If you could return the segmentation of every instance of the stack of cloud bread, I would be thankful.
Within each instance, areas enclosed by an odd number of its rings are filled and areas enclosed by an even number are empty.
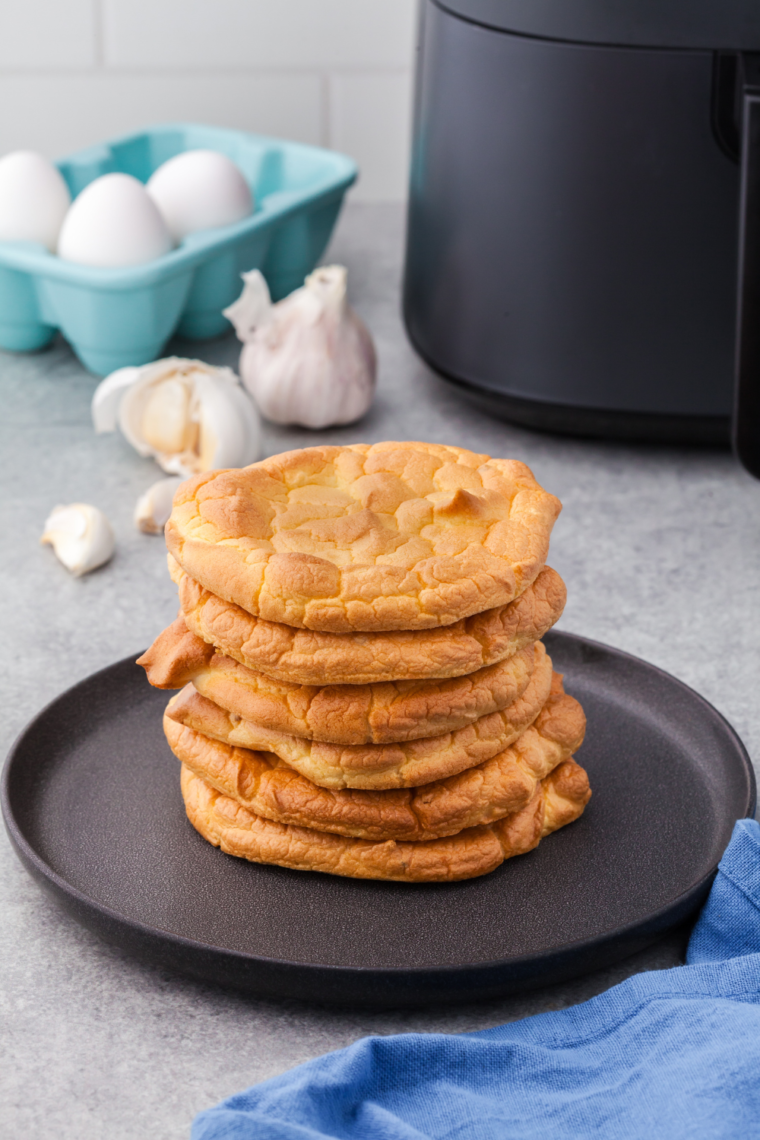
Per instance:
[[[586,721],[579,703],[566,694],[540,639],[563,612],[565,585],[545,561],[559,502],[538,485],[526,465],[432,443],[383,443],[291,451],[242,469],[204,473],[179,487],[166,531],[170,571],[179,588],[180,614],[140,659],[153,686],[182,691],[170,700],[164,719],[166,738],[182,765],[181,786],[188,818],[201,835],[225,852],[256,862],[353,877],[411,882],[460,880],[485,874],[580,816],[591,794],[585,772],[571,757],[582,742]]]

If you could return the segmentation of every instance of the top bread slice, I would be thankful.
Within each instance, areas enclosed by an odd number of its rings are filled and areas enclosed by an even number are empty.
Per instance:
[[[528,467],[519,461],[495,459],[456,447],[412,442],[370,445],[321,446],[283,453],[246,468],[203,473],[180,486],[165,533],[168,549],[185,572],[213,594],[265,620],[325,632],[420,630],[441,627],[514,600],[535,580],[546,560],[551,530],[562,505],[539,486]]]

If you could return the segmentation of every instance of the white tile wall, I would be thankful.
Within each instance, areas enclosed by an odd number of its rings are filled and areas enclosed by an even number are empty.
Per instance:
[[[391,67],[408,65],[415,6],[408,0],[103,0],[103,36],[106,61],[113,66],[206,67]]]
[[[329,116],[332,144],[337,149],[352,155],[359,164],[365,184],[371,187],[374,198],[388,200],[400,197],[405,190],[407,177],[411,120],[410,111],[412,78],[408,69],[397,73],[377,72],[338,73],[331,76],[329,87]]]
[[[359,200],[397,200],[405,197],[408,165],[411,78],[417,0],[0,0],[0,154],[25,146],[53,156],[153,122],[181,119],[248,129],[341,149],[359,162],[363,174],[352,195]]]
[[[0,68],[43,67],[72,69],[95,64],[97,51],[96,10],[92,0],[0,0]],[[1,113],[4,120],[9,108],[3,108]]]
[[[3,74],[0,69],[0,106],[20,107],[23,113],[3,121],[0,131],[0,154],[12,149],[31,148],[55,157],[115,135],[161,121],[193,121],[244,129],[321,145],[323,85],[318,74],[241,73],[205,75],[101,72],[71,75],[34,74]]]

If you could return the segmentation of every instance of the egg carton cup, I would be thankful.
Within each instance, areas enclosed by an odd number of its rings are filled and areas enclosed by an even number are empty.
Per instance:
[[[88,370],[102,376],[120,367],[147,363],[159,357],[172,334],[199,340],[219,336],[232,326],[221,312],[241,294],[241,273],[258,267],[264,275],[276,301],[300,286],[326,248],[346,191],[358,176],[353,160],[332,151],[233,130],[186,124],[157,126],[77,152],[57,163],[73,198],[96,177],[113,172],[129,173],[145,183],[160,164],[189,149],[212,149],[226,154],[242,170],[254,196],[254,213],[237,224],[191,233],[174,251],[144,264],[120,268],[95,268],[64,261],[35,242],[0,242],[0,347],[21,353],[43,348],[59,329]]]

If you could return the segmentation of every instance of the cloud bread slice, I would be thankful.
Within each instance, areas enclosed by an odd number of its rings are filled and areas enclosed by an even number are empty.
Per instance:
[[[352,788],[370,790],[415,787],[450,776],[482,763],[503,751],[531,725],[548,699],[552,683],[551,661],[546,654],[535,668],[524,694],[507,709],[485,716],[461,729],[435,737],[391,744],[346,746],[307,740],[275,731],[227,712],[198,693],[191,684],[183,690],[167,715],[205,735],[231,745],[274,753],[288,765],[319,786],[333,789]]]
[[[319,788],[271,754],[244,749],[213,740],[165,715],[163,730],[176,757],[211,787],[241,804],[254,814],[284,824],[371,840],[420,841],[452,835],[466,828],[490,823],[525,807],[535,793],[537,783],[571,755],[582,743],[586,721],[579,703],[563,692],[560,676],[555,673],[552,694],[536,720],[512,746],[487,762],[447,779],[417,788],[375,792],[349,790],[335,791]]]
[[[246,468],[202,473],[179,487],[165,535],[169,551],[184,570],[209,591],[256,616],[296,627],[335,632],[434,629],[514,600],[532,583],[545,563],[551,530],[562,505],[539,486],[528,467],[518,461],[495,459],[459,448],[432,444],[405,442],[337,447],[321,446],[283,453]]]
[[[539,642],[514,656],[466,677],[426,682],[407,681],[352,685],[306,686],[274,680],[225,656],[188,631],[182,616],[164,630],[137,663],[144,667],[152,686],[178,690],[191,680],[198,692],[228,711],[268,728],[307,739],[342,744],[389,743],[433,736],[452,731],[510,705],[524,693],[537,662],[542,661],[546,651]]]
[[[206,840],[229,854],[254,862],[274,864],[297,870],[317,871],[346,877],[407,882],[449,882],[477,877],[496,869],[504,860],[534,849],[543,837],[579,818],[591,795],[585,771],[571,759],[562,763],[538,785],[533,797],[523,809],[493,824],[466,829],[453,836],[420,842],[374,841],[346,837],[280,823],[258,816],[208,785],[183,764],[180,783],[189,821]]]
[[[446,678],[470,674],[511,656],[541,638],[561,616],[567,595],[562,578],[547,566],[516,601],[438,629],[338,634],[301,629],[254,617],[235,604],[219,598],[189,577],[169,554],[170,573],[179,586],[180,605],[188,626],[194,633],[240,663],[276,679],[309,685],[362,684],[383,681]]]

